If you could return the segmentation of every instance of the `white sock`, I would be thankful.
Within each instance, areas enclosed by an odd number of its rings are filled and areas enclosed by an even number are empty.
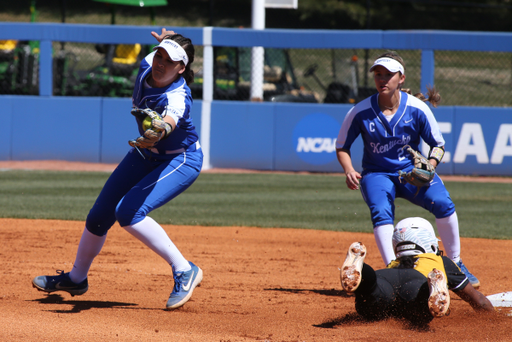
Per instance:
[[[164,229],[155,221],[149,217],[145,217],[143,220],[133,225],[122,227],[127,231],[159,255],[173,267],[174,272],[183,272],[191,269],[190,265],[170,239]]]
[[[383,225],[374,227],[374,236],[379,250],[382,258],[386,266],[393,260],[395,260],[395,255],[392,242],[392,239],[394,228],[393,224],[387,224]]]
[[[73,268],[69,275],[72,282],[79,283],[86,279],[91,265],[94,259],[100,252],[103,246],[106,239],[106,235],[100,237],[91,233],[85,228],[82,235],[78,248]]]
[[[442,241],[446,255],[455,262],[460,261],[461,246],[460,241],[459,230],[458,217],[455,211],[451,216],[439,219],[436,218],[436,223],[437,229]]]

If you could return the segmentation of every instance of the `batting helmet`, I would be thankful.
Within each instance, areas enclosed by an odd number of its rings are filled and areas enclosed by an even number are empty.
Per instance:
[[[418,217],[412,217],[401,220],[395,227],[392,240],[396,257],[411,256],[426,253],[432,253],[437,254],[439,250],[438,242],[433,227],[428,220]]]

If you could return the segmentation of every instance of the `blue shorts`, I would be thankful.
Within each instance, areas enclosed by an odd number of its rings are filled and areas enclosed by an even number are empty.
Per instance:
[[[203,154],[201,149],[174,154],[165,155],[148,153],[144,158],[133,148],[125,157],[110,176],[89,213],[86,222],[87,229],[92,233],[99,236],[104,236],[117,220],[121,226],[132,225],[141,221],[146,217],[148,213],[162,206],[186,190],[198,177],[202,168]]]
[[[372,222],[374,227],[386,224],[394,224],[395,212],[395,207],[394,202],[396,197],[403,198],[414,204],[424,208],[433,214],[437,218],[443,218],[452,215],[455,211],[455,207],[450,195],[440,177],[436,174],[429,186],[422,187],[416,196],[417,187],[405,182],[405,181],[400,182],[397,173],[386,173],[375,172],[364,175],[361,181],[360,188],[364,199],[370,209]]]

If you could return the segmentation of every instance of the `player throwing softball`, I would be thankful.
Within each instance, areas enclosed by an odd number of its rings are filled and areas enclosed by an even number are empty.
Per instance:
[[[379,56],[369,71],[374,73],[374,80],[378,93],[358,103],[347,114],[338,135],[336,146],[338,159],[346,174],[346,184],[349,189],[355,190],[360,188],[363,198],[370,209],[375,239],[384,262],[387,266],[395,257],[392,242],[395,214],[394,198],[399,197],[424,208],[434,214],[437,228],[448,257],[455,262],[468,278],[474,287],[479,287],[480,281],[467,270],[460,257],[461,251],[458,220],[454,205],[447,190],[442,181],[435,172],[435,168],[441,161],[444,154],[444,140],[436,120],[425,100],[436,106],[440,99],[439,94],[433,89],[429,89],[428,100],[421,93],[411,97],[403,88],[405,80],[405,65],[402,58],[394,52],[390,51]],[[429,170],[417,170],[407,150],[418,151],[421,138],[430,148],[428,159],[423,159]],[[354,169],[349,149],[360,134],[363,140],[364,148],[361,174]],[[428,174],[433,178],[419,188],[405,181],[402,176],[413,171]],[[408,179],[417,180],[414,175],[409,174]]]
[[[188,85],[193,82],[194,76],[191,66],[194,60],[195,50],[191,40],[173,32],[162,28],[162,34],[151,32],[160,44],[141,62],[132,97],[133,108],[132,113],[135,117],[141,136],[128,142],[132,148],[110,176],[89,213],[79,245],[73,268],[68,274],[61,270],[57,276],[39,276],[33,279],[33,286],[44,292],[64,291],[73,295],[83,295],[88,289],[88,273],[93,260],[100,252],[106,239],[108,231],[116,221],[127,231],[159,255],[171,266],[174,277],[174,287],[167,302],[166,309],[175,309],[185,304],[190,298],[195,287],[202,281],[203,271],[183,256],[160,225],[147,215],[152,211],[162,206],[186,190],[198,177],[202,167],[203,155],[190,114],[192,102],[191,92]],[[149,115],[149,129],[142,129],[142,122]]]

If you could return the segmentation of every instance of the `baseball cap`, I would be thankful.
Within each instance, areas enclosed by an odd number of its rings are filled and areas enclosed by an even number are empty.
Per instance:
[[[154,47],[153,50],[155,50],[159,48],[163,48],[168,54],[171,59],[176,62],[178,61],[182,61],[185,65],[185,67],[188,63],[188,57],[185,51],[179,44],[174,41],[170,39],[165,39],[160,42],[160,44]]]
[[[379,65],[384,67],[391,72],[396,72],[400,71],[403,76],[405,72],[403,65],[399,62],[394,59],[386,57],[383,57],[376,60],[373,65],[370,69],[369,72],[373,71],[375,67]]]

